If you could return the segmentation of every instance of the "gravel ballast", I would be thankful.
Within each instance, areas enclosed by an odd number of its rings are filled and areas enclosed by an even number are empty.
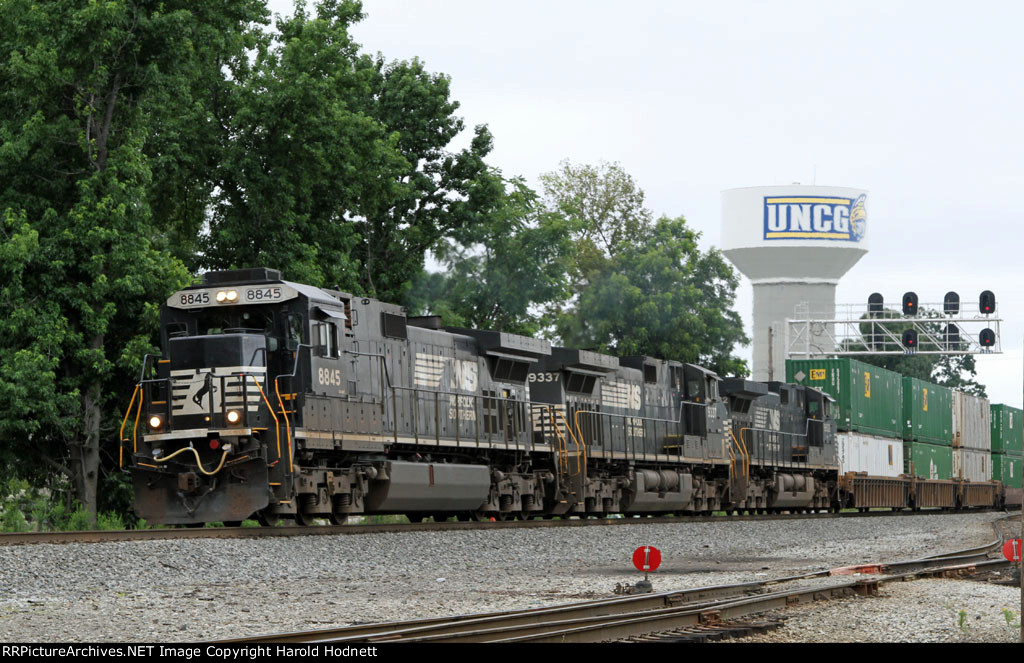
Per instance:
[[[1001,514],[969,514],[803,520],[656,524],[640,522],[627,526],[420,532],[257,539],[208,539],[60,545],[46,544],[0,548],[0,641],[11,642],[189,641],[334,627],[350,624],[534,607],[609,596],[617,583],[633,583],[642,577],[631,566],[632,551],[639,545],[656,545],[663,553],[662,567],[651,577],[656,591],[761,579],[854,564],[913,558],[988,542],[996,538],[991,525]],[[978,632],[991,615],[1008,634],[1001,606],[1019,611],[1019,589],[956,581],[920,581],[882,588],[883,599],[852,599],[795,610],[835,610],[831,622],[849,620],[853,640],[867,638],[853,628],[855,606],[889,605],[910,624],[908,631],[938,642]],[[804,641],[820,637],[801,626],[799,613],[786,611],[788,622],[781,630],[756,638]],[[954,600],[925,600],[935,583],[957,588]],[[878,615],[878,626],[867,629],[883,641],[896,641],[883,627],[893,619]],[[957,622],[961,609],[973,620],[964,630]],[[823,642],[841,639],[835,632],[819,634]]]

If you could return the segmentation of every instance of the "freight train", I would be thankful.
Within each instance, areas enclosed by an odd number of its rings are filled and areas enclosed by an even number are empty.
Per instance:
[[[149,522],[195,526],[208,522],[236,523],[252,517],[266,525],[284,519],[307,525],[322,519],[338,524],[354,514],[405,514],[413,521],[451,517],[489,519],[790,510],[999,506],[1007,493],[1000,482],[934,481],[909,475],[887,478],[840,471],[835,398],[812,386],[721,377],[697,365],[644,356],[616,357],[585,350],[554,347],[547,341],[502,332],[444,327],[436,317],[411,317],[399,306],[356,295],[285,281],[279,271],[262,268],[208,272],[200,282],[172,295],[161,309],[161,355],[147,357],[120,430],[122,462],[132,474],[135,513]]]

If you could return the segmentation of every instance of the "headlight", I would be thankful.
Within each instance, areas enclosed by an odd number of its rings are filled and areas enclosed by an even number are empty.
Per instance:
[[[153,415],[155,416],[150,417],[149,421],[149,425],[151,429],[156,430],[160,429],[163,423],[161,417]]]
[[[226,416],[227,420],[231,424],[236,424],[240,422],[241,416],[239,412],[232,410],[233,411],[228,411]]]
[[[229,302],[233,302],[237,301],[238,297],[238,295],[237,291],[232,290],[227,293],[227,299]]]
[[[216,301],[220,303],[221,303],[227,300],[227,295],[229,294],[225,291],[219,291],[216,295]]]

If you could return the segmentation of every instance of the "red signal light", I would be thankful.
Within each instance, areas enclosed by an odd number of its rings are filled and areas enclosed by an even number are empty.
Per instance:
[[[211,449],[211,450],[215,450],[219,448],[220,444],[219,439],[215,438],[210,440],[209,445]]]
[[[979,311],[986,315],[994,312],[995,302],[995,295],[990,291],[986,290],[981,293],[979,304]]]

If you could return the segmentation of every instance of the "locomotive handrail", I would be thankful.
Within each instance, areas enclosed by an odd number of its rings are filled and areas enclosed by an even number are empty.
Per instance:
[[[472,398],[474,405],[474,415],[478,418],[477,403],[482,400],[488,402],[485,416],[490,417],[492,411],[489,404],[491,401],[519,406],[527,406],[536,405],[545,407],[549,404],[498,396],[490,396],[479,394],[473,394],[395,385],[388,386],[393,393],[399,391],[412,392],[417,399],[420,393],[430,394],[434,398],[435,420],[435,427],[438,423],[439,411],[439,396],[455,396],[457,405],[459,398]],[[413,434],[417,445],[419,442],[419,419],[417,409],[414,405],[412,412],[413,416]],[[474,437],[475,442],[481,442],[478,425]],[[502,426],[505,431],[505,440],[508,444],[508,426]],[[491,441],[494,430],[488,431],[487,443]],[[462,419],[456,418],[456,428]],[[505,413],[510,412],[506,408]],[[397,420],[395,426],[397,432]],[[533,431],[532,425],[529,430]]]
[[[805,421],[805,433],[800,433],[752,427],[745,427],[740,429],[740,439],[742,442],[744,431],[760,432],[778,435],[803,438],[808,438],[811,421],[824,423],[824,419],[807,418]],[[790,460],[789,464],[798,463],[800,461],[794,461]],[[808,462],[805,459],[804,463]]]
[[[680,401],[679,412],[679,418],[674,420],[661,418],[636,416],[630,415],[624,415],[608,412],[603,412],[591,410],[577,410],[576,414],[590,414],[610,416],[626,416],[633,419],[646,421],[666,423],[681,424],[683,421],[683,413],[686,405],[690,405],[705,408],[709,407],[709,404],[686,401]]]
[[[742,429],[741,432],[740,440],[737,439],[733,430],[729,427],[729,432],[734,442],[736,442],[741,455],[741,470],[745,478],[749,478],[750,456],[745,444],[742,441]]]
[[[145,372],[150,358],[160,356],[160,355],[149,353],[147,353],[144,355],[142,367],[140,374],[139,382],[142,382],[145,378]]]
[[[263,353],[264,362],[263,366],[267,366],[267,351],[266,347],[254,349],[247,366],[254,366],[253,359],[256,355],[261,352]]]
[[[563,413],[556,410],[566,430],[569,434],[576,446],[577,466],[578,473],[583,475],[583,481],[586,481],[587,457],[587,449],[586,444],[577,426],[577,431],[579,438],[575,435],[565,418]],[[580,452],[582,446],[582,467],[580,461]]]
[[[124,437],[124,429],[131,414],[132,408],[141,388],[141,384],[137,384],[134,391],[128,407],[127,407],[125,416],[119,431],[119,437],[120,441],[119,446],[119,469],[123,469],[123,459],[124,443],[127,441]]]
[[[638,421],[679,425],[683,424],[683,414],[687,405],[695,405],[706,409],[708,404],[690,402],[681,400],[679,406],[679,415],[677,420],[649,417],[644,417],[618,414],[609,412],[603,412],[591,410],[577,410],[574,417],[576,426],[582,437],[582,433],[579,422],[580,414],[595,415],[599,418],[610,419],[614,417],[622,417]]]
[[[276,377],[278,378],[285,377],[293,378],[297,376],[297,372],[299,365],[299,355],[302,349],[305,348],[311,352],[312,348],[311,344],[304,344],[300,343],[296,348],[293,357],[293,368],[291,374],[282,374]]]
[[[254,380],[260,393],[268,407],[269,412],[275,421],[275,429],[277,444],[278,459],[280,460],[281,456],[280,435],[280,426],[279,421],[270,403],[263,390],[261,385],[254,375],[246,374]],[[289,438],[289,472],[293,472],[291,446],[291,441]]]
[[[288,441],[290,448],[291,442],[291,435],[289,418],[284,406],[283,401],[280,394],[278,381],[279,377],[274,379],[275,392],[282,414],[284,417],[286,425],[286,438]]]
[[[574,443],[576,448],[577,471],[577,475],[582,474],[585,482],[586,478],[586,447],[573,433],[562,412],[558,412],[567,433]],[[552,405],[548,405],[547,409],[552,421],[556,435],[561,443],[559,456],[562,462],[559,464],[564,466],[566,474],[572,476],[569,471],[567,444],[555,417],[556,410],[554,410]],[[580,461],[580,455],[581,445],[583,452],[583,461],[581,465]]]
[[[548,405],[546,408],[549,415],[552,421],[555,435],[559,442],[559,446],[557,450],[559,461],[559,469],[564,468],[566,474],[568,474],[568,458],[567,447],[565,439],[558,427],[552,412],[552,406]]]

